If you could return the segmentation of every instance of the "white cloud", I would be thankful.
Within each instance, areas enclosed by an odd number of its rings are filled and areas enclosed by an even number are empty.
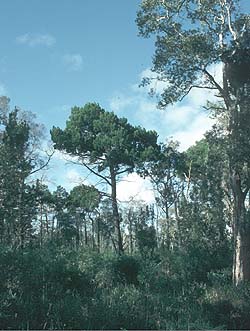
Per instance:
[[[78,161],[78,157],[74,156],[72,156],[59,150],[55,150],[53,155],[53,159],[61,161],[64,161],[65,163],[76,162]]]
[[[133,90],[138,93],[145,93],[146,90],[148,94],[152,89],[156,94],[160,94],[163,92],[167,85],[167,82],[163,82],[159,75],[152,71],[150,70],[152,69],[148,68],[144,70],[139,74],[139,83],[133,84],[132,87]],[[144,89],[140,88],[140,84],[144,78],[148,78],[151,80],[150,83],[143,88]]]
[[[185,150],[189,147],[195,144],[195,142],[201,140],[203,137],[204,133],[210,129],[214,123],[214,121],[203,113],[199,113],[189,125],[188,128],[175,132],[173,135],[174,140],[176,140],[180,142],[180,150]]]
[[[133,84],[126,94],[117,92],[114,97],[110,99],[110,109],[118,113],[122,113],[123,116],[128,117],[130,122],[133,121],[141,125],[147,129],[154,129],[159,133],[160,141],[165,141],[166,138],[172,137],[180,142],[180,150],[185,150],[203,137],[204,133],[211,128],[214,122],[203,109],[208,99],[211,101],[215,101],[214,93],[208,90],[202,89],[193,89],[187,97],[183,101],[170,106],[164,110],[157,108],[155,100],[148,97],[149,86],[145,89],[137,87],[140,84]],[[118,198],[121,202],[136,201],[144,201],[151,204],[154,200],[154,194],[149,180],[144,180],[136,174],[132,173],[123,178],[123,181],[119,182],[117,186],[117,194]],[[221,75],[221,66],[215,66],[209,69],[211,73],[215,73],[219,82]],[[164,83],[159,82],[154,86],[159,94],[164,90]],[[139,78],[153,74],[149,70],[145,70],[141,74]]]
[[[66,67],[69,71],[80,71],[82,69],[83,63],[83,59],[81,55],[79,54],[67,54],[63,56],[63,62]]]
[[[208,112],[204,110],[207,100],[215,102],[216,98],[213,90],[194,88],[184,100],[168,107],[164,110],[157,108],[156,101],[148,96],[149,87],[145,88],[139,88],[139,82],[130,86],[127,93],[116,93],[114,97],[110,101],[110,108],[117,113],[121,113],[131,121],[141,125],[147,129],[151,129],[156,130],[159,135],[159,140],[164,142],[167,137],[172,137],[180,142],[180,148],[183,150],[187,148],[197,140],[201,139],[204,133],[211,128],[214,122],[209,116]],[[221,83],[222,79],[222,64],[217,64],[209,67],[209,72],[215,76],[217,82]],[[139,75],[138,80],[140,81],[143,76],[156,77],[148,68]],[[157,82],[156,92],[161,93],[166,86],[165,83]]]
[[[148,203],[152,203],[154,200],[154,195],[151,184],[150,184],[149,180],[145,180],[135,173],[131,173],[133,174],[129,174],[122,179],[117,185],[117,196],[119,201],[122,202],[127,202],[132,200],[137,201],[144,201]]]
[[[54,45],[56,42],[56,40],[52,35],[48,34],[33,34],[28,33],[21,35],[16,38],[16,42],[19,44],[27,45],[31,47],[38,46],[45,46],[49,47]]]
[[[128,97],[125,95],[121,93],[116,93],[115,96],[112,97],[109,102],[110,103],[110,107],[111,111],[113,111],[117,113],[120,112],[127,107],[133,104],[134,100],[133,101],[133,97]]]
[[[82,179],[81,176],[77,170],[73,169],[69,169],[66,173],[66,179],[70,184],[74,184],[78,185],[82,183]]]
[[[69,192],[74,187],[82,184],[86,185],[90,185],[89,181],[79,172],[74,168],[69,168],[71,169],[66,170],[65,175],[63,178],[62,184],[61,185]]]

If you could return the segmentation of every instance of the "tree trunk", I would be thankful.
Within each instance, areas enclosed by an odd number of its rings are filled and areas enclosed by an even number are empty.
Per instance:
[[[233,193],[233,205],[234,209],[233,222],[234,255],[233,262],[233,281],[235,286],[244,281],[250,281],[250,229],[246,207],[246,197],[249,191],[250,176],[249,171],[250,161],[247,155],[249,152],[249,137],[250,117],[249,112],[250,90],[249,81],[239,81],[236,77],[241,77],[240,72],[240,63],[237,63],[238,59],[235,56],[234,63],[231,59],[224,63],[223,78],[223,87],[224,93],[223,97],[226,105],[229,117],[228,129],[229,144],[228,148],[229,154],[229,162],[231,181],[231,185]],[[234,55],[237,56],[237,51]]]
[[[177,197],[175,197],[174,205],[175,217],[176,225],[177,241],[177,247],[180,248],[181,246],[181,240],[180,225],[179,214],[178,210],[178,206]]]
[[[129,251],[131,255],[133,252],[133,232],[132,225],[133,217],[131,208],[130,207],[128,214],[129,231]]]
[[[40,246],[44,245],[43,244],[43,205],[41,202],[40,207]]]
[[[235,244],[234,242],[235,250],[234,254],[233,275],[233,280],[235,285],[239,284],[243,281],[250,281],[250,262],[249,264],[250,258],[250,235],[249,231],[245,233],[242,233],[239,228],[237,232],[235,235]]]
[[[100,220],[98,215],[97,220],[97,247],[99,254],[100,252]]]
[[[92,231],[92,247],[94,251],[96,245],[95,244],[95,232],[94,219],[90,217],[91,221]]]
[[[234,222],[233,226],[234,234],[234,250],[233,273],[233,280],[235,285],[237,285],[243,281],[250,281],[250,229],[249,225],[247,221],[247,215],[245,206],[245,202],[246,194],[242,193],[240,181],[236,173],[233,183],[234,199]]]
[[[117,250],[118,254],[122,254],[124,251],[122,238],[120,224],[120,218],[119,214],[117,201],[116,184],[116,176],[114,168],[111,166],[110,166],[111,186],[111,191],[112,207],[114,224],[115,224],[116,233],[117,239],[116,237],[117,245]]]
[[[84,218],[84,231],[85,245],[86,247],[88,245],[88,241],[87,228],[87,223],[85,215]]]

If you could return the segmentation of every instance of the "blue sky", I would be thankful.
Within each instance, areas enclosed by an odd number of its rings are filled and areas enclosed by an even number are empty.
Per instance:
[[[195,91],[183,102],[170,108],[166,111],[155,110],[155,101],[147,97],[147,91],[137,88],[142,76],[148,73],[151,65],[151,59],[154,52],[154,45],[152,40],[139,38],[135,22],[136,14],[140,4],[140,0],[0,0],[0,93],[10,97],[12,107],[16,105],[25,110],[29,110],[37,114],[38,120],[46,126],[48,134],[53,125],[63,127],[70,113],[70,108],[75,105],[80,106],[88,102],[97,102],[107,110],[116,112],[120,116],[124,116],[134,124],[143,126],[149,129],[154,129],[159,133],[161,142],[171,135],[180,140],[183,149],[201,138],[203,132],[211,126],[212,122],[200,108],[208,96],[205,92]],[[50,179],[55,185],[60,184],[69,188],[73,186],[82,174],[81,170],[64,164],[58,155],[51,165],[52,169]],[[250,0],[243,0],[243,10],[250,12]],[[220,67],[211,68],[219,75]]]
[[[64,109],[75,105],[82,105],[89,101],[99,102],[104,108],[109,108],[109,101],[118,90],[126,89],[127,85],[133,83],[142,70],[150,66],[153,49],[152,41],[140,39],[137,35],[137,29],[134,22],[139,1],[111,0],[106,1],[80,0],[2,0],[0,4],[0,38],[1,42],[0,69],[0,82],[4,87],[14,104],[37,113],[42,122],[49,128],[53,125],[63,125],[68,114]]]

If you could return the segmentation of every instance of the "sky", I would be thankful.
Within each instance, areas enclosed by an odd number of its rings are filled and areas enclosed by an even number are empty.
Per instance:
[[[17,106],[24,110],[31,111],[37,115],[37,121],[45,125],[49,140],[49,130],[55,125],[63,128],[73,106],[82,106],[88,102],[97,102],[108,111],[113,111],[119,116],[124,116],[134,125],[140,125],[148,129],[154,129],[159,133],[159,141],[163,142],[170,137],[179,140],[182,151],[201,138],[203,133],[210,128],[213,122],[202,108],[210,94],[204,91],[195,90],[182,102],[163,110],[156,109],[156,102],[148,96],[147,89],[138,88],[142,77],[151,74],[150,69],[154,48],[153,40],[139,38],[135,20],[140,1],[134,0],[0,0],[0,95],[7,95],[11,100],[11,107]],[[50,173],[46,178],[54,190],[57,185],[65,186],[68,190],[81,181],[88,182],[82,169],[65,163],[61,155],[57,152],[50,166]],[[130,194],[149,201],[153,199],[152,192],[146,188],[150,187],[133,173],[120,184],[118,192],[120,199],[126,200]],[[250,13],[250,0],[242,0],[242,10]],[[219,76],[221,68],[217,65],[210,69]],[[158,90],[162,88],[159,83]]]

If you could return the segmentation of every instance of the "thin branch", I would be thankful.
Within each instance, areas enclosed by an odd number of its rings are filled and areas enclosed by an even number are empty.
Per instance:
[[[32,171],[31,171],[29,175],[31,175],[45,168],[49,163],[52,157],[55,152],[54,150],[51,154],[46,154],[48,155],[48,159],[47,160],[43,165],[36,169]]]
[[[82,160],[81,161],[81,162],[83,165],[84,166],[91,172],[95,175],[101,178],[105,181],[111,186],[111,182],[105,177],[99,173],[94,170],[89,166]]]
[[[181,102],[190,92],[193,88],[206,89],[213,90],[217,90],[217,88],[216,87],[206,86],[195,85],[191,85],[185,93],[180,99]]]
[[[120,175],[121,174],[129,171],[135,169],[133,167],[129,167],[125,169],[120,171],[116,172],[116,175]]]
[[[215,79],[212,75],[212,74],[208,72],[206,68],[205,68],[201,70],[203,71],[203,73],[207,76],[210,81],[218,90],[222,96],[224,100],[227,107],[228,109],[230,106],[230,101],[231,101],[229,97],[226,93],[225,91]]]

